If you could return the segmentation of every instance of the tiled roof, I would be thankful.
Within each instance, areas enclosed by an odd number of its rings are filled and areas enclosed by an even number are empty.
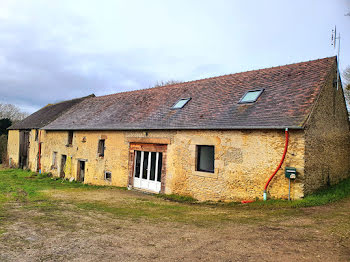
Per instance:
[[[260,128],[303,128],[305,121],[310,113],[314,103],[326,78],[336,64],[336,57],[331,57],[322,59],[276,67],[181,83],[141,90],[114,94],[105,96],[89,98],[76,105],[54,121],[43,128],[50,130],[139,130],[164,129],[227,129]],[[261,89],[265,90],[255,103],[249,104],[242,104],[238,103],[247,90]],[[189,97],[192,99],[181,109],[171,109],[172,105],[180,99]]]
[[[89,96],[75,99],[61,102],[50,105],[50,104],[42,108],[21,121],[16,123],[7,129],[36,129],[41,128],[53,121],[60,116],[66,111],[70,109],[73,106],[87,98],[93,97],[94,95]]]

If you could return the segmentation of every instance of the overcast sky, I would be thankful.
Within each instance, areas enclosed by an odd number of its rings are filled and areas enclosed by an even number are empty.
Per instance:
[[[151,87],[158,81],[176,80],[185,81],[321,58],[335,55],[336,51],[331,45],[331,31],[335,25],[341,36],[341,48],[340,61],[342,70],[350,65],[350,16],[345,16],[350,10],[350,0],[304,0],[278,1],[183,0],[106,1],[70,0],[0,0],[0,103],[11,103],[30,113],[34,112],[46,104],[91,94],[101,95]]]

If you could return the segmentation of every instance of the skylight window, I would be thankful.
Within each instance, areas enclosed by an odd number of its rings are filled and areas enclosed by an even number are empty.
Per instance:
[[[257,100],[264,90],[265,89],[257,89],[259,90],[255,90],[247,91],[244,96],[243,96],[239,102],[240,103],[253,103],[257,101]]]
[[[176,102],[172,107],[172,109],[180,109],[184,107],[191,98],[184,98],[186,99],[181,99]]]

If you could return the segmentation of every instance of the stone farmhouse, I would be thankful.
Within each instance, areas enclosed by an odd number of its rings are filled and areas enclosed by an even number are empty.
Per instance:
[[[159,87],[96,97],[94,95],[46,106],[22,121],[9,128],[8,151],[8,163],[14,167],[28,168],[34,171],[49,172],[55,176],[96,185],[109,185],[133,188],[158,193],[186,195],[202,200],[231,201],[261,199],[265,188],[269,197],[299,199],[322,187],[336,183],[349,176],[350,164],[350,134],[348,117],[341,82],[337,82],[337,61],[335,56],[323,59],[175,84]],[[291,180],[284,174],[290,169]]]

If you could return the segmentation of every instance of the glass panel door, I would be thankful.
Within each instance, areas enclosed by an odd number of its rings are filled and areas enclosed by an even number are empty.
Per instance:
[[[160,151],[159,155],[157,168],[157,181],[160,182],[161,182],[161,178],[162,162],[162,154]]]
[[[149,168],[148,169],[149,152],[141,152],[144,154],[143,159],[142,177],[142,179],[147,179],[147,172]]]
[[[138,178],[139,178],[140,174],[141,157],[141,151],[135,151],[135,161],[134,176]]]
[[[150,176],[149,180],[154,181],[155,181],[156,169],[156,157],[158,153],[154,152],[151,152],[151,163],[150,172]]]
[[[158,152],[135,151],[134,168],[134,187],[145,189],[157,192],[160,192],[161,184],[161,180],[162,158],[162,153]]]

